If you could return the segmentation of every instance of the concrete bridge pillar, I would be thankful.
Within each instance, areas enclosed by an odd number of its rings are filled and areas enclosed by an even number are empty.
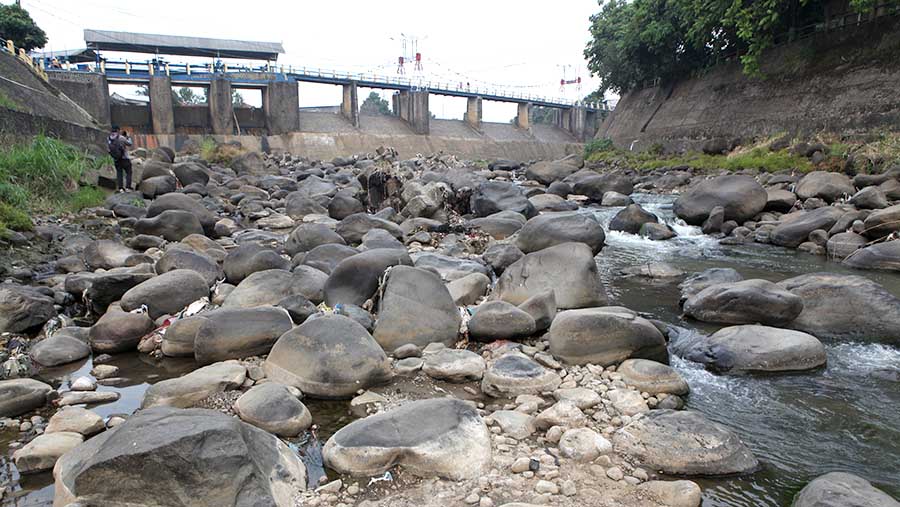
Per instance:
[[[580,106],[576,106],[571,109],[572,112],[571,132],[578,141],[584,141],[586,134],[586,110]]]
[[[416,134],[425,135],[429,134],[430,128],[429,93],[426,91],[408,91],[408,122],[413,130]]]
[[[149,78],[148,91],[149,95],[152,129],[154,134],[163,135],[175,133],[175,128],[171,81],[169,77],[163,76],[154,76]]]
[[[480,132],[481,130],[482,116],[482,97],[468,97],[467,102],[467,109],[464,116],[465,121],[474,129]]]
[[[518,103],[518,111],[516,120],[516,124],[520,129],[530,130],[530,121],[529,116],[531,105],[530,103]]]
[[[209,84],[209,90],[207,95],[208,101],[210,120],[210,127],[214,135],[233,135],[235,127],[231,81],[222,77],[214,77]]]
[[[359,110],[357,84],[354,80],[348,83],[343,85],[343,98],[341,108],[342,115],[349,120],[354,127],[359,127]]]
[[[299,131],[299,97],[298,86],[295,81],[272,81],[268,82],[265,92],[264,106],[268,131],[270,135],[276,135]]]
[[[557,126],[567,131],[571,131],[571,108],[564,109],[558,109],[558,121]]]
[[[105,74],[95,73],[51,72],[48,75],[49,82],[57,88],[94,118],[100,125],[110,127],[110,98],[107,80]]]

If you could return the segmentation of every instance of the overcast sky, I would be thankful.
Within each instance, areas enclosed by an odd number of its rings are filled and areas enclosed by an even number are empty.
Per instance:
[[[396,75],[398,57],[401,52],[401,34],[418,38],[418,49],[423,54],[424,79],[456,83],[465,82],[482,87],[498,85],[515,86],[515,91],[575,100],[595,89],[599,83],[588,76],[582,52],[588,39],[589,16],[599,9],[596,0],[557,0],[553,2],[532,0],[459,0],[452,2],[409,1],[270,0],[247,3],[201,0],[110,1],[106,0],[22,0],[22,4],[49,36],[48,49],[57,50],[83,47],[83,28],[207,37],[282,42],[287,53],[278,58],[280,63],[347,71]],[[301,106],[333,105],[340,103],[340,87],[300,83]],[[431,111],[440,118],[461,118],[465,108],[465,99],[431,97]],[[506,122],[515,115],[515,105],[484,102],[484,120]],[[583,77],[580,92],[572,84],[559,91],[563,71],[568,79]],[[390,92],[384,91],[382,96],[390,101]]]

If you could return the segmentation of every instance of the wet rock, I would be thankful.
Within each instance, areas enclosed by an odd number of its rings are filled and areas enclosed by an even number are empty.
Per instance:
[[[60,457],[82,443],[84,439],[82,435],[74,432],[53,432],[39,435],[23,447],[13,452],[13,460],[19,472],[23,474],[36,473],[52,469]]]
[[[306,488],[306,470],[298,456],[276,437],[227,415],[204,409],[184,410],[162,407],[140,411],[115,428],[89,440],[61,458],[53,472],[56,484],[54,502],[63,506],[78,501],[106,505],[121,503],[139,505],[162,504],[177,506],[266,505],[278,507],[293,506],[293,494]]]
[[[460,324],[460,315],[447,288],[443,284],[438,276],[427,270],[405,266],[394,266],[386,276],[383,294],[379,303],[378,316],[373,335],[376,341],[386,350],[393,350],[402,345],[411,344],[422,347],[435,342],[451,345],[456,341]]]
[[[200,364],[208,364],[229,359],[237,359],[250,356],[267,354],[280,336],[290,330],[293,326],[291,318],[285,310],[269,306],[260,306],[251,308],[222,308],[200,325],[196,333],[193,350],[196,361]]]
[[[759,371],[772,372],[806,370],[824,365],[826,361],[825,349],[821,342],[813,336],[803,332],[756,325],[745,325],[723,328],[705,340],[704,346],[687,357],[693,360],[700,360],[716,370],[737,372],[746,371]]]
[[[267,377],[273,381],[298,388],[306,395],[322,398],[344,398],[352,396],[356,391],[384,382],[390,378],[390,363],[381,347],[362,326],[350,318],[338,315],[326,315],[309,320],[281,336],[274,345],[264,365]]]
[[[54,390],[51,386],[37,380],[25,378],[0,380],[0,417],[14,417],[43,406],[46,402],[48,395]]]
[[[138,344],[142,337],[154,330],[155,326],[148,313],[141,312],[133,313],[123,311],[118,305],[111,305],[107,311],[91,328],[89,333],[91,349],[98,353],[116,353],[136,350]]]
[[[94,412],[80,407],[69,406],[61,409],[51,417],[45,431],[46,434],[61,432],[70,432],[79,434],[85,437],[88,437],[104,430],[105,426],[103,418]]]
[[[260,306],[273,306],[288,297],[299,294],[316,304],[323,301],[324,288],[328,275],[307,266],[301,266],[293,272],[277,269],[273,269],[256,272],[246,278],[230,293],[226,296],[222,308],[252,308]]]
[[[677,236],[677,235],[671,227],[666,224],[660,223],[651,223],[649,222],[642,224],[638,232],[641,237],[645,237],[649,239],[658,241],[671,239]]]
[[[706,288],[688,298],[684,304],[684,313],[700,321],[730,324],[744,324],[759,323],[769,325],[785,325],[794,320],[803,310],[803,302],[801,298],[767,280],[754,279],[736,282],[716,284]]]
[[[233,284],[238,284],[253,273],[270,269],[276,269],[289,270],[291,266],[290,261],[284,258],[272,249],[256,244],[244,244],[228,252],[223,264],[224,272],[228,281]]]
[[[667,481],[655,480],[643,483],[637,486],[639,490],[648,492],[664,505],[671,507],[700,507],[702,500],[702,492],[700,487],[694,482],[686,480]]]
[[[675,369],[667,365],[644,359],[629,359],[621,363],[616,371],[621,375],[624,382],[640,391],[655,395],[661,393],[680,395],[686,395],[690,391],[687,383]]]
[[[166,314],[174,314],[180,311],[189,304],[201,298],[209,296],[209,287],[203,277],[195,271],[182,269],[177,269],[160,275],[144,282],[127,291],[122,297],[121,306],[124,311],[130,311],[146,305],[151,319],[155,319]]]
[[[160,406],[168,406],[182,408],[192,407],[198,402],[214,394],[239,388],[246,378],[246,368],[237,362],[227,361],[202,367],[181,377],[160,381],[150,386],[145,393],[141,403],[141,409]]]
[[[42,366],[49,367],[70,363],[84,358],[90,355],[91,349],[88,343],[87,328],[62,328],[52,336],[33,344],[29,351],[29,355],[33,361]]]
[[[485,217],[501,211],[514,211],[530,218],[536,215],[536,211],[533,205],[526,197],[518,186],[512,183],[500,181],[488,181],[480,184],[470,198],[470,207],[477,217]]]
[[[481,304],[468,323],[469,337],[479,341],[491,341],[503,339],[515,339],[529,336],[535,332],[536,326],[534,319],[530,314],[505,301],[491,301]]]
[[[86,290],[80,287],[70,289],[70,280],[75,285],[81,285],[75,282],[78,275],[71,276],[66,278],[67,291],[76,296],[84,294],[91,305],[93,311],[102,315],[112,302],[119,301],[126,292],[137,285],[154,277],[154,272],[139,272],[137,267],[134,271],[126,272],[111,272],[96,274],[91,274],[88,281],[89,285]]]
[[[638,204],[632,204],[617,213],[610,222],[609,226],[610,230],[624,232],[632,234],[637,234],[645,223],[658,223],[660,219],[654,214],[646,211]]]
[[[484,359],[479,355],[468,350],[445,348],[439,351],[424,356],[423,370],[428,376],[440,380],[457,383],[481,380],[486,367]]]
[[[658,262],[652,262],[634,266],[630,266],[622,269],[622,273],[627,276],[638,276],[653,279],[669,279],[683,276],[684,272],[670,264]]]
[[[500,277],[495,290],[496,298],[518,305],[531,297],[553,289],[557,304],[560,309],[579,308],[601,305],[606,303],[606,294],[600,279],[591,249],[583,243],[565,243],[528,254],[508,267]]]
[[[491,460],[491,447],[490,434],[482,419],[471,405],[456,399],[433,399],[410,402],[390,411],[356,421],[342,428],[328,440],[323,449],[324,464],[341,473],[357,476],[375,476],[399,465],[412,474],[426,477],[435,476],[456,480],[478,477],[488,470]]]
[[[493,362],[484,374],[481,386],[483,393],[496,397],[512,397],[524,394],[538,394],[554,391],[562,381],[558,374],[544,367],[521,353],[508,353]]]
[[[679,285],[679,289],[681,289],[681,299],[680,304],[684,304],[687,299],[694,295],[711,286],[723,283],[741,282],[743,278],[737,271],[732,268],[710,268],[692,275]]]
[[[487,276],[481,273],[473,273],[452,281],[447,284],[447,288],[456,306],[465,306],[474,304],[485,295],[487,289],[491,282]]]
[[[566,311],[558,314],[550,327],[550,352],[556,357],[570,364],[596,364],[605,366],[617,363],[630,358],[641,358],[667,362],[668,358],[665,338],[653,324],[630,310],[620,307],[600,307]]]
[[[158,236],[170,241],[178,241],[192,234],[203,234],[203,229],[201,224],[197,217],[190,212],[178,210],[166,210],[151,218],[143,218],[134,223],[134,229],[136,233]]]
[[[274,382],[268,382],[253,387],[234,402],[234,411],[243,421],[269,432],[280,436],[291,437],[296,436],[312,425],[312,416],[306,407],[298,398],[299,391]]]
[[[605,438],[593,430],[588,428],[573,428],[565,431],[562,436],[558,444],[559,451],[561,456],[581,462],[588,462],[592,461],[601,455],[612,452],[612,444]]]
[[[803,311],[791,324],[792,328],[811,334],[821,339],[854,339],[868,342],[900,344],[900,300],[874,281],[858,276],[820,273],[799,276],[782,281],[779,285],[802,298],[804,304]]]
[[[845,174],[821,171],[815,171],[807,174],[798,182],[795,190],[797,195],[800,199],[819,198],[824,200],[829,203],[833,202],[846,195],[853,195],[855,192],[855,188],[850,180]]]
[[[614,207],[627,206],[633,203],[632,199],[628,196],[614,191],[609,191],[603,194],[601,202],[601,206]]]
[[[900,271],[900,241],[895,240],[871,245],[854,252],[844,260],[843,264],[849,266],[860,269],[865,269],[895,271]]]
[[[642,467],[669,474],[711,476],[747,473],[757,470],[759,463],[751,452],[734,433],[722,425],[708,420],[700,412],[690,411],[653,410],[613,433],[613,443],[616,451],[625,455]]]
[[[219,280],[223,278],[222,270],[216,262],[207,256],[184,249],[177,248],[168,250],[156,263],[156,272],[161,274],[178,269],[186,269],[194,271],[200,274],[205,280],[208,286],[212,286]]]
[[[32,330],[41,326],[57,314],[54,304],[54,300],[32,288],[12,283],[0,283],[0,333],[20,333]]]
[[[769,237],[772,244],[788,247],[796,247],[807,240],[811,232],[818,229],[828,230],[840,219],[844,212],[836,207],[824,207],[809,211],[798,211],[795,216],[785,221],[786,214],[780,223],[771,232]]]
[[[674,213],[691,225],[701,225],[708,217],[713,208],[720,206],[724,208],[724,218],[742,223],[752,218],[764,209],[768,200],[767,192],[751,177],[739,175],[727,175],[704,181],[692,187],[678,197],[674,204]]]
[[[325,303],[329,306],[333,307],[339,303],[362,305],[373,296],[379,285],[379,280],[388,267],[399,265],[411,266],[412,262],[407,253],[401,250],[389,249],[376,249],[363,252],[345,259],[338,264],[329,276],[324,287]]]
[[[605,239],[605,234],[602,227],[595,217],[591,214],[572,212],[562,212],[558,213],[545,213],[528,220],[519,232],[516,242],[519,249],[526,254],[564,243],[573,242],[587,244],[595,255],[602,249]]]
[[[832,236],[826,243],[827,253],[829,258],[837,260],[842,260],[849,256],[858,250],[865,247],[867,243],[867,239],[860,235],[854,232],[842,232]]]
[[[848,507],[852,506],[867,507],[899,507],[900,503],[861,477],[843,472],[831,472],[818,477],[806,485],[797,495],[794,499],[793,507]]]

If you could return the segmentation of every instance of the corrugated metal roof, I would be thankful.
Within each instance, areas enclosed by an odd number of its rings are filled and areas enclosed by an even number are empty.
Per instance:
[[[88,48],[102,50],[169,55],[276,60],[278,54],[285,53],[282,44],[274,42],[245,41],[184,36],[178,36],[84,29],[84,39]]]

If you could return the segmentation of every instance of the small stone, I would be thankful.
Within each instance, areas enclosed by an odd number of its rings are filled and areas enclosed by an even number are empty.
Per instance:
[[[414,344],[409,343],[401,346],[394,350],[393,354],[396,359],[416,358],[421,357],[422,353],[421,349]]]
[[[20,424],[19,429],[20,432],[25,432],[29,431],[33,428],[33,424],[29,421],[25,421]]]
[[[624,479],[624,473],[621,468],[616,466],[611,468],[607,469],[606,474],[609,478],[615,481],[618,481]]]
[[[317,488],[317,492],[324,494],[335,494],[339,493],[343,486],[342,479],[337,479]]]
[[[569,497],[577,495],[577,489],[575,483],[571,480],[567,480],[562,483],[561,488],[561,493],[565,496]]]
[[[488,497],[482,497],[479,501],[479,507],[493,507],[494,503],[492,499]]]
[[[465,497],[464,502],[469,505],[473,505],[479,502],[480,498],[478,494],[476,493],[472,493]]]
[[[96,364],[93,368],[90,373],[98,380],[103,379],[114,377],[119,374],[119,369],[117,366],[105,364]]]
[[[530,469],[530,465],[531,459],[526,457],[520,457],[515,460],[512,464],[510,468],[513,473],[522,473],[527,471]]]
[[[265,371],[260,365],[254,365],[247,368],[247,377],[255,382],[262,379],[266,377]]]
[[[564,432],[565,432],[565,428],[558,426],[552,426],[547,432],[545,438],[550,442],[555,444],[559,442]]]
[[[356,484],[352,484],[347,488],[346,492],[349,496],[353,496],[357,495],[360,491],[360,487]]]
[[[95,381],[89,377],[85,376],[81,376],[71,383],[70,388],[73,391],[96,391],[97,385]]]
[[[558,494],[559,490],[558,486],[552,482],[545,480],[539,480],[536,484],[534,489],[537,493],[542,494]]]

